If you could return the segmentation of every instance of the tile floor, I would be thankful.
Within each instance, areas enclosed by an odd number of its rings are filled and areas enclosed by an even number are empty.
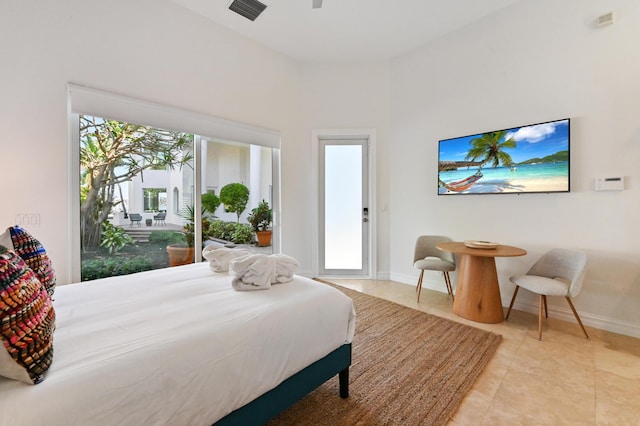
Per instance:
[[[640,339],[620,335],[587,327],[591,340],[586,340],[577,323],[572,323],[549,318],[544,325],[542,342],[537,340],[537,315],[513,310],[508,321],[498,324],[480,324],[460,318],[452,313],[452,302],[447,294],[424,288],[418,305],[414,286],[387,281],[331,279],[334,283],[436,315],[501,334],[503,341],[495,355],[474,385],[450,423],[451,426],[471,425],[640,425]]]

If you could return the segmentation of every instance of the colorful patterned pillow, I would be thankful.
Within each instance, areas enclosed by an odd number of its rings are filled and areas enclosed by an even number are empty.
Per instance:
[[[0,375],[31,384],[36,384],[42,381],[51,364],[53,355],[53,334],[55,327],[55,314],[50,297],[42,284],[20,256],[3,246],[0,246],[0,345]]]
[[[50,296],[54,295],[56,281],[55,272],[51,265],[51,261],[42,244],[28,232],[18,226],[8,228],[11,238],[14,251],[18,254],[33,271],[44,286]]]

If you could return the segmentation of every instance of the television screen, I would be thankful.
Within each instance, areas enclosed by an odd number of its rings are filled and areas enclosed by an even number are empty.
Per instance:
[[[438,195],[444,195],[570,192],[569,177],[570,118],[553,121],[500,130],[443,140],[439,140],[438,167]]]

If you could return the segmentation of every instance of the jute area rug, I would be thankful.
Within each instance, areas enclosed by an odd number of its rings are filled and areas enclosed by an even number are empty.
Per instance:
[[[354,300],[357,315],[356,332],[353,344],[353,359],[350,371],[350,396],[346,400],[339,397],[337,377],[333,378],[270,422],[269,426],[299,425],[444,425],[451,419],[465,395],[491,358],[502,340],[502,336],[432,315],[341,287],[335,286]]]

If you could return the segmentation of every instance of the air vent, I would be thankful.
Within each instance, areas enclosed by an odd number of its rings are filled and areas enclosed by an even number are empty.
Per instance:
[[[322,7],[323,0],[312,0],[312,8],[317,9]]]
[[[229,9],[250,20],[253,21],[266,9],[266,5],[256,0],[233,0],[229,7]]]

